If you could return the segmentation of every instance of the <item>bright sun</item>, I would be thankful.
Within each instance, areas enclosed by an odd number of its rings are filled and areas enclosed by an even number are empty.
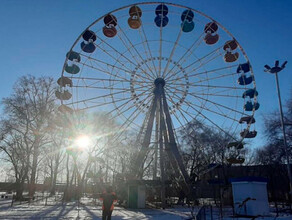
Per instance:
[[[75,141],[75,143],[78,147],[83,148],[85,148],[89,147],[90,143],[90,139],[89,137],[85,135],[80,135],[82,136],[77,137]]]

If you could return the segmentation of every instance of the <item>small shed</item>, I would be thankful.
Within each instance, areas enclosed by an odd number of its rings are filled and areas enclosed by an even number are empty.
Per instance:
[[[230,181],[232,185],[233,199],[235,214],[242,216],[265,216],[269,214],[269,208],[267,188],[267,179],[262,177],[242,177],[240,178],[231,178]]]
[[[134,208],[132,209],[139,208],[145,208],[146,204],[146,185],[141,182],[132,181],[131,183],[128,183],[128,208]]]

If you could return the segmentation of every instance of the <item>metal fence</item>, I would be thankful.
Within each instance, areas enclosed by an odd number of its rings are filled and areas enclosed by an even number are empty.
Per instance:
[[[195,217],[196,220],[206,220],[206,206],[202,206],[199,210]]]

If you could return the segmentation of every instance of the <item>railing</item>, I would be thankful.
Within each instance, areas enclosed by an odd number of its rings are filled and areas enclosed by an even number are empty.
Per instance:
[[[206,206],[202,206],[199,210],[195,217],[196,220],[206,220]]]
[[[57,194],[52,196],[48,194],[39,194],[32,197],[27,196],[29,195],[24,195],[22,199],[20,200],[16,200],[14,195],[11,201],[11,206],[18,205],[26,204],[31,205],[35,205],[46,206],[60,204],[62,203],[62,199],[63,195],[61,194]]]

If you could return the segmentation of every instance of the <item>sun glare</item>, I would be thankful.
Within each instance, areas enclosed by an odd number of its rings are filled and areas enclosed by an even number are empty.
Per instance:
[[[89,137],[85,135],[82,135],[78,137],[77,138],[75,142],[76,145],[81,148],[85,148],[89,147],[90,143],[90,139]]]

